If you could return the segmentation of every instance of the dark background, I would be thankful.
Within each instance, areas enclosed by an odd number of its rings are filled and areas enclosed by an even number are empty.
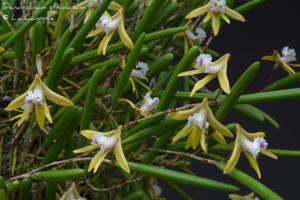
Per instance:
[[[287,45],[296,50],[300,62],[300,31],[299,26],[300,12],[299,8],[300,2],[293,0],[273,0],[262,6],[245,14],[246,23],[240,23],[232,20],[230,25],[226,25],[222,28],[218,38],[214,40],[211,47],[222,54],[230,52],[232,56],[230,60],[229,68],[229,76],[232,84],[236,81],[245,69],[252,63],[259,60],[262,56],[271,54],[274,48],[279,50]],[[281,126],[278,130],[265,123],[261,123],[250,121],[239,115],[232,113],[227,122],[237,121],[248,130],[253,132],[262,130],[267,133],[266,137],[270,148],[295,149],[300,149],[300,135],[299,122],[300,100],[293,101],[277,102],[257,105],[276,119]],[[300,199],[299,191],[300,165],[300,158],[281,158],[274,160],[263,156],[259,156],[258,160],[260,164],[262,175],[261,182],[268,186],[273,190],[286,199],[291,200],[296,200]],[[224,176],[216,168],[198,162],[194,163],[193,170],[200,176],[228,182],[236,185],[240,185],[228,177]],[[195,199],[211,200],[228,199],[226,193],[219,192],[187,187],[182,187]],[[265,85],[272,67],[273,63],[266,62],[262,62],[261,68],[258,75],[247,92],[252,92],[261,90]],[[242,155],[242,158],[237,167],[256,178],[256,175]],[[178,195],[172,191],[165,188],[162,195],[171,199],[181,199]],[[277,80],[286,76],[287,73],[278,68],[272,80]],[[246,188],[241,187],[241,194],[247,194],[251,192]],[[300,87],[299,83],[291,87]],[[241,0],[236,3],[242,3],[247,2]]]

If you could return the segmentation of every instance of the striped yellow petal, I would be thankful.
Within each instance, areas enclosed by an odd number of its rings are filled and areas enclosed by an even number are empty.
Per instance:
[[[98,151],[94,156],[90,162],[88,169],[88,172],[92,171],[95,167],[96,163],[97,163],[100,157],[101,160],[101,156],[102,157],[104,152]]]
[[[114,154],[116,159],[116,163],[125,171],[128,173],[130,173],[130,171],[127,160],[126,159],[122,148],[120,136],[117,142],[114,147]]]
[[[212,13],[210,12],[209,11],[203,20],[203,23],[207,23],[212,17]]]
[[[289,64],[290,66],[295,67],[300,67],[300,64]]]
[[[193,126],[193,128],[191,134],[191,140],[192,148],[195,149],[196,149],[199,144],[200,144],[201,136],[201,130],[203,130],[198,128],[198,127]]]
[[[270,55],[262,57],[262,60],[271,61],[275,61],[276,59],[277,58],[273,56],[275,55]]]
[[[47,99],[58,105],[63,106],[72,106],[74,105],[73,102],[68,99],[67,98],[60,95],[56,93],[50,89],[43,83],[42,82],[42,87],[44,94],[46,98]]]
[[[227,23],[230,24],[230,19],[224,14],[222,14],[220,15],[223,20]]]
[[[225,7],[225,11],[226,15],[227,15],[232,18],[239,21],[244,22],[246,21],[244,17],[240,14],[237,12],[226,6]]]
[[[261,174],[259,166],[257,160],[245,150],[242,150],[246,157],[251,167],[254,169],[257,174],[259,179],[261,178]]]
[[[239,132],[239,134],[243,134],[244,135],[248,138],[253,139],[257,137],[265,137],[265,132],[258,132],[250,133],[245,130],[244,129],[240,127],[241,128],[237,129],[237,132]]]
[[[185,127],[178,132],[172,140],[172,143],[174,143],[181,139],[182,138],[187,137],[190,133],[192,130],[192,126],[188,125],[185,126]]]
[[[235,141],[234,148],[231,156],[228,162],[227,163],[226,168],[225,166],[224,171],[223,173],[225,174],[230,173],[230,171],[234,169],[238,162],[240,155],[242,151],[242,149],[239,142],[239,135],[237,130],[237,135]],[[236,129],[238,129],[241,127],[238,125],[236,125]]]
[[[132,49],[133,47],[133,43],[131,39],[128,35],[125,28],[123,18],[121,15],[121,21],[119,26],[118,27],[118,31],[120,38],[122,42],[127,48]]]
[[[210,2],[201,7],[195,9],[190,12],[190,13],[184,18],[189,19],[200,16],[208,12],[210,7]]]
[[[215,118],[213,113],[208,104],[207,99],[204,99],[203,102],[203,106],[206,108],[207,112],[207,120],[211,127],[213,127],[213,129],[217,131],[221,134],[227,137],[233,137],[233,134],[223,125]]]
[[[35,112],[36,120],[40,128],[43,129],[44,127],[45,119],[45,115],[43,105],[35,104]]]
[[[90,152],[94,150],[99,148],[99,145],[97,144],[93,144],[91,145],[90,145],[77,149],[72,152],[75,153],[83,153]]]
[[[43,106],[45,116],[50,123],[53,123],[51,115],[49,111],[49,109],[45,100],[44,99]]]
[[[188,148],[192,147],[192,143],[193,139],[192,134],[190,134],[187,139],[185,146],[185,149],[190,149]],[[191,131],[193,131],[192,129]],[[192,128],[193,130],[193,127]]]
[[[226,140],[225,140],[224,136],[217,131],[216,131],[212,134],[212,138],[217,142],[221,144],[227,144]]]
[[[191,92],[190,96],[193,96],[195,92],[196,92],[202,88],[209,82],[218,75],[214,74],[210,74],[206,76],[202,79],[197,82],[194,86]]]
[[[214,35],[217,36],[219,32],[220,28],[220,15],[218,14],[214,14],[213,12],[212,17],[212,26]]]
[[[111,32],[104,36],[102,40],[99,45],[97,53],[100,54],[102,53],[104,56],[106,53],[106,51],[108,44],[110,41],[115,32],[113,32],[115,31]]]
[[[94,168],[93,173],[96,173],[97,169],[99,168],[102,163],[104,159],[110,151],[111,150],[107,150],[103,152],[99,152],[101,153],[97,156],[97,158]]]
[[[281,62],[281,65],[284,70],[290,75],[296,74],[295,73],[295,72],[289,65],[284,62]]]
[[[25,101],[24,103],[24,100],[27,95],[27,92],[24,93],[15,99],[11,102],[9,104],[5,109],[6,111],[10,111],[15,110],[19,108],[24,105]]]
[[[92,140],[94,136],[98,133],[100,133],[98,131],[90,130],[84,130],[80,131],[80,134],[84,136],[86,138],[90,140]]]
[[[168,118],[169,117],[175,120],[185,120],[190,116],[194,114],[195,112],[199,111],[199,110],[201,106],[201,104],[199,104],[197,105],[191,109],[182,111],[172,112],[168,114]]]
[[[97,29],[90,32],[87,36],[87,38],[95,37],[97,35],[101,34],[104,30],[104,28],[102,27],[98,28]]]
[[[139,108],[131,101],[127,99],[122,99],[122,98],[118,100],[118,102],[125,103],[129,104],[130,106],[131,107],[136,110],[137,109]]]
[[[274,159],[278,159],[277,155],[276,155],[269,151],[265,149],[261,150],[261,153],[264,155]]]
[[[207,152],[207,140],[205,132],[203,129],[200,129],[200,133],[199,131],[200,137],[200,144],[202,149],[206,154]]]
[[[203,69],[195,69],[197,70],[192,70],[184,72],[178,74],[178,77],[187,76],[195,75],[198,74],[203,73]]]
[[[230,88],[229,81],[227,75],[227,69],[228,61],[230,57],[230,54],[225,54],[224,57],[224,65],[218,74],[218,77],[219,83],[223,91],[227,94],[231,93],[230,92]]]

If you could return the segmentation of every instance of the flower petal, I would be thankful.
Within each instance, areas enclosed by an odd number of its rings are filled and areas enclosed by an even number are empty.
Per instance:
[[[230,56],[230,54],[225,54],[224,66],[222,68],[218,74],[218,77],[219,83],[223,91],[227,94],[231,93],[230,92],[230,88],[229,81],[227,75],[227,68],[228,60]]]
[[[98,28],[97,29],[90,32],[87,36],[87,38],[95,37],[97,35],[101,34],[104,30],[104,28],[102,27]]]
[[[269,151],[265,149],[262,149],[261,152],[262,154],[269,157],[274,159],[278,159],[277,155],[276,155]]]
[[[190,96],[193,96],[195,92],[196,92],[202,88],[209,82],[218,75],[214,74],[210,74],[208,75],[207,75],[202,79],[197,82],[194,86],[191,92]]]
[[[200,129],[200,136],[201,134],[200,139],[200,144],[202,149],[206,154],[207,152],[207,142],[206,138],[207,140],[205,132],[203,129]]]
[[[230,20],[225,14],[221,14],[221,18],[227,23],[230,24]]]
[[[203,130],[198,128],[198,127],[193,127],[191,134],[191,140],[192,148],[195,149],[196,149],[199,144],[200,144],[201,136],[201,130]]]
[[[225,13],[230,17],[234,19],[239,21],[244,22],[246,21],[244,17],[240,14],[237,12],[226,6],[225,7]]]
[[[296,74],[295,73],[295,72],[289,65],[284,62],[281,62],[281,65],[284,70],[290,75]]]
[[[210,12],[209,11],[203,20],[203,23],[205,23],[209,21],[212,17],[212,13]]]
[[[268,55],[270,56],[265,56],[261,58],[262,60],[271,61],[275,61],[276,59],[277,58],[273,56],[275,55]]]
[[[190,12],[190,13],[184,18],[189,19],[200,16],[208,12],[209,11],[210,3],[210,2],[201,7],[195,9]]]
[[[102,163],[104,159],[110,151],[111,150],[107,150],[103,152],[100,152],[100,153],[97,158],[96,163],[94,167],[93,173],[96,173],[97,170]]]
[[[115,32],[116,31],[113,31],[105,35],[99,45],[97,53],[100,54],[102,53],[104,56],[106,53],[106,49],[108,45],[108,44],[110,41]]]
[[[27,95],[27,91],[21,95],[9,103],[9,104],[5,109],[6,111],[10,111],[15,110],[19,108],[25,104],[24,100]]]
[[[235,141],[234,148],[231,156],[229,160],[230,161],[228,161],[223,173],[225,174],[230,173],[231,170],[233,170],[238,162],[242,149],[239,142],[239,135],[237,130],[237,135]],[[240,129],[240,126],[238,125],[235,127],[238,129]]]
[[[93,144],[91,145],[90,145],[77,149],[72,152],[75,153],[83,153],[90,152],[94,150],[99,148],[99,145],[97,144]]]
[[[192,115],[200,109],[201,105],[202,104],[199,104],[197,105],[191,109],[182,111],[172,112],[168,114],[168,118],[169,117],[175,120],[185,120],[190,116]]]
[[[224,136],[217,131],[216,131],[212,134],[212,138],[216,141],[221,144],[227,144],[226,140],[225,140]]]
[[[122,42],[127,48],[132,49],[133,49],[133,43],[131,39],[128,35],[125,28],[124,23],[124,19],[123,21],[122,13],[120,19],[121,17],[121,19],[120,23],[118,27],[118,31],[120,38]]]
[[[46,98],[47,99],[58,105],[63,106],[72,106],[74,105],[73,102],[68,99],[67,98],[60,95],[56,93],[50,89],[43,83],[42,82],[42,87],[44,94]]]
[[[181,139],[182,138],[187,137],[190,133],[192,130],[192,126],[186,125],[185,127],[178,132],[172,140],[172,143],[174,143]]]
[[[130,173],[130,171],[127,160],[126,159],[122,148],[121,141],[121,140],[120,137],[114,147],[114,154],[116,159],[116,163],[125,171],[128,173]]]
[[[197,70],[192,70],[180,73],[176,76],[180,77],[185,76],[189,76],[198,74],[203,73],[203,69],[195,69]]]
[[[212,17],[212,26],[214,35],[217,36],[219,32],[220,28],[220,15],[218,14],[214,14],[213,12]]]
[[[187,139],[185,146],[185,149],[190,149],[188,148],[192,147],[192,141],[193,139],[192,134],[190,134]],[[193,131],[193,128],[195,127],[192,127],[191,131]]]
[[[207,111],[207,120],[210,125],[211,126],[217,131],[221,134],[227,137],[233,137],[233,134],[223,125],[215,118],[213,113],[208,104],[207,99],[204,99],[203,102],[203,104]]]
[[[44,128],[45,116],[43,105],[35,104],[35,112],[36,120],[40,128],[42,129]]]
[[[90,140],[92,140],[93,137],[98,133],[100,133],[98,131],[90,130],[84,130],[80,131],[80,134],[84,136],[86,138]]]
[[[45,100],[43,102],[43,107],[45,116],[50,123],[53,123],[51,115],[49,111],[49,109]]]
[[[249,162],[250,166],[255,170],[257,174],[259,179],[261,178],[261,174],[259,166],[257,160],[250,154],[245,150],[242,150],[246,157]]]

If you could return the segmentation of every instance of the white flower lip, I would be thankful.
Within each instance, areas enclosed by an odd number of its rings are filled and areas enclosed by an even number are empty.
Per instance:
[[[131,76],[133,76],[139,78],[145,79],[146,74],[148,70],[148,64],[143,62],[138,62],[135,68],[135,69],[132,70]]]
[[[193,33],[192,30],[187,30],[186,33],[187,37],[193,41],[199,44],[200,46],[206,38],[207,36],[206,32],[201,28],[199,27],[200,28],[196,28],[195,32],[196,34]]]
[[[188,117],[188,121],[187,124],[190,125],[195,125],[199,128],[203,129],[204,128],[205,130],[206,126],[207,116],[207,111],[203,108],[201,108],[199,112],[194,113],[192,116]]]
[[[240,143],[243,148],[252,155],[252,157],[256,159],[260,151],[266,149],[268,145],[268,144],[265,139],[260,137],[256,137],[253,141],[251,141],[244,136],[241,136],[240,139]]]
[[[101,153],[102,152],[106,151],[106,150],[111,148],[115,145],[116,141],[116,138],[113,136],[105,136],[104,133],[100,132],[96,134],[92,139],[92,140],[91,144],[99,144],[100,148]]]
[[[210,5],[210,11],[216,13],[225,13],[225,10],[226,0],[211,0]]]
[[[41,88],[36,88],[36,89],[28,91],[27,96],[25,98],[25,104],[26,104],[30,105],[36,103],[41,105],[43,101],[44,97],[43,92]]]
[[[140,111],[145,114],[147,114],[156,108],[159,102],[159,98],[157,97],[151,98],[151,96],[149,92],[144,96],[144,100],[142,106],[140,107]]]
[[[281,59],[286,63],[289,63],[295,61],[296,61],[296,53],[294,49],[290,48],[287,46],[285,46],[281,51],[282,57],[281,55]]]
[[[119,19],[114,19],[114,20],[110,18],[110,17],[106,15],[102,15],[98,21],[95,26],[97,27],[95,28],[99,28],[103,26],[104,28],[104,32],[107,34],[116,30],[118,27],[120,23]]]
[[[210,65],[212,61],[212,56],[209,54],[200,54],[196,59],[196,63],[195,67],[197,68],[206,67]]]
[[[197,69],[203,69],[203,72],[206,73],[210,74],[214,74],[218,73],[222,69],[222,65],[213,65],[212,62],[212,56],[209,54],[201,54],[196,58],[196,62],[195,67]]]

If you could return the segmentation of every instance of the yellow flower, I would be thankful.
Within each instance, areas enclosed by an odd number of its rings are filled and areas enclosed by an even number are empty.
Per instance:
[[[148,65],[147,63],[142,62],[138,62],[135,67],[132,71],[130,76],[129,79],[130,82],[132,87],[132,91],[136,94],[136,97],[138,97],[138,91],[136,86],[136,82],[137,83],[146,89],[150,92],[151,92],[150,88],[141,80],[149,81],[148,80],[146,77],[147,71],[149,70]],[[121,57],[120,62],[120,66],[123,71],[125,67],[125,57]]]
[[[193,88],[190,95],[191,96],[197,91],[202,88],[209,82],[216,77],[218,77],[219,82],[220,86],[225,93],[228,94],[230,93],[230,87],[227,75],[227,69],[228,61],[231,55],[227,53],[216,61],[215,62],[211,62],[212,60],[212,56],[208,54],[201,54],[197,57],[196,61],[193,66],[194,70],[183,72],[177,75],[180,77],[181,76],[187,76],[199,74],[203,73],[207,73],[207,75],[196,83]]]
[[[259,153],[261,153],[274,159],[277,159],[277,156],[267,150],[266,149],[268,145],[268,144],[264,138],[265,134],[266,133],[262,132],[249,133],[243,129],[240,125],[236,124],[236,137],[233,151],[231,156],[224,170],[225,174],[230,172],[235,167],[238,162],[241,153],[243,152],[249,162],[251,167],[255,170],[259,178],[261,177],[260,169],[257,160],[256,160]]]
[[[106,53],[106,49],[109,43],[115,32],[118,32],[120,38],[123,44],[130,49],[134,48],[133,47],[133,43],[126,31],[124,24],[123,13],[123,9],[120,9],[116,14],[111,17],[108,13],[102,15],[96,25],[97,29],[89,33],[88,38],[93,37],[104,32],[105,35],[101,41],[98,47],[98,54],[102,54],[105,55]]]
[[[44,128],[45,116],[49,122],[52,123],[52,119],[46,101],[46,99],[58,105],[65,106],[72,106],[74,105],[71,101],[49,89],[40,79],[39,75],[36,75],[34,80],[27,91],[18,97],[9,104],[5,109],[7,111],[17,110],[20,108],[23,110],[22,113],[12,118],[12,120],[20,118],[15,125],[20,126],[23,122],[28,121],[31,113],[35,108],[35,113],[36,119],[40,128]]]
[[[173,143],[177,142],[179,139],[184,138],[188,136],[187,142],[185,147],[188,148],[193,147],[191,148],[196,149],[199,144],[203,151],[207,153],[207,130],[210,125],[216,131],[213,135],[221,135],[221,137],[225,136],[229,137],[233,137],[233,134],[224,126],[218,121],[215,118],[212,111],[209,106],[206,97],[202,102],[193,108],[188,110],[169,113],[169,117],[176,120],[187,120],[187,123],[181,131],[179,131],[173,139],[172,142]]]
[[[159,102],[159,98],[157,97],[152,98],[150,92],[149,92],[145,94],[144,98],[141,103],[140,107],[136,106],[134,103],[127,99],[119,99],[119,102],[124,102],[129,104],[132,108],[138,112],[143,116],[147,117],[153,110],[155,110]]]
[[[229,195],[229,199],[234,200],[259,200],[259,199],[257,196],[256,198],[254,193],[250,193],[250,194],[242,196],[240,195],[235,194],[231,194]]]
[[[89,130],[85,130],[81,131],[81,134],[85,137],[90,140],[92,140],[91,145],[72,151],[75,153],[83,153],[90,152],[94,150],[99,149],[98,151],[92,159],[89,165],[88,172],[93,171],[95,173],[103,161],[106,156],[107,156],[112,150],[116,159],[116,163],[125,171],[130,174],[130,170],[126,159],[124,155],[121,143],[121,134],[122,126],[117,126],[119,127],[115,130],[108,132],[101,132]]]
[[[208,3],[201,7],[195,9],[189,13],[186,17],[186,19],[190,19],[196,17],[206,14],[205,18],[203,19],[204,23],[209,22],[207,21],[212,20],[212,24],[213,32],[215,36],[218,34],[220,27],[220,23],[221,17],[225,22],[230,23],[228,16],[236,20],[240,21],[245,22],[245,21],[244,17],[237,12],[233,10],[226,6],[226,0],[210,0]]]
[[[82,198],[77,191],[75,183],[73,182],[69,188],[68,191],[66,191],[60,199],[61,200],[85,200],[85,198]]]
[[[290,67],[300,67],[300,64],[288,64],[291,62],[296,61],[296,53],[294,49],[291,49],[287,46],[286,46],[281,50],[281,54],[283,55],[280,55],[278,51],[274,50],[273,53],[273,55],[265,56],[262,58],[263,60],[272,61],[276,62],[276,67],[279,65],[281,67],[290,75],[296,74],[295,73],[295,71]]]

